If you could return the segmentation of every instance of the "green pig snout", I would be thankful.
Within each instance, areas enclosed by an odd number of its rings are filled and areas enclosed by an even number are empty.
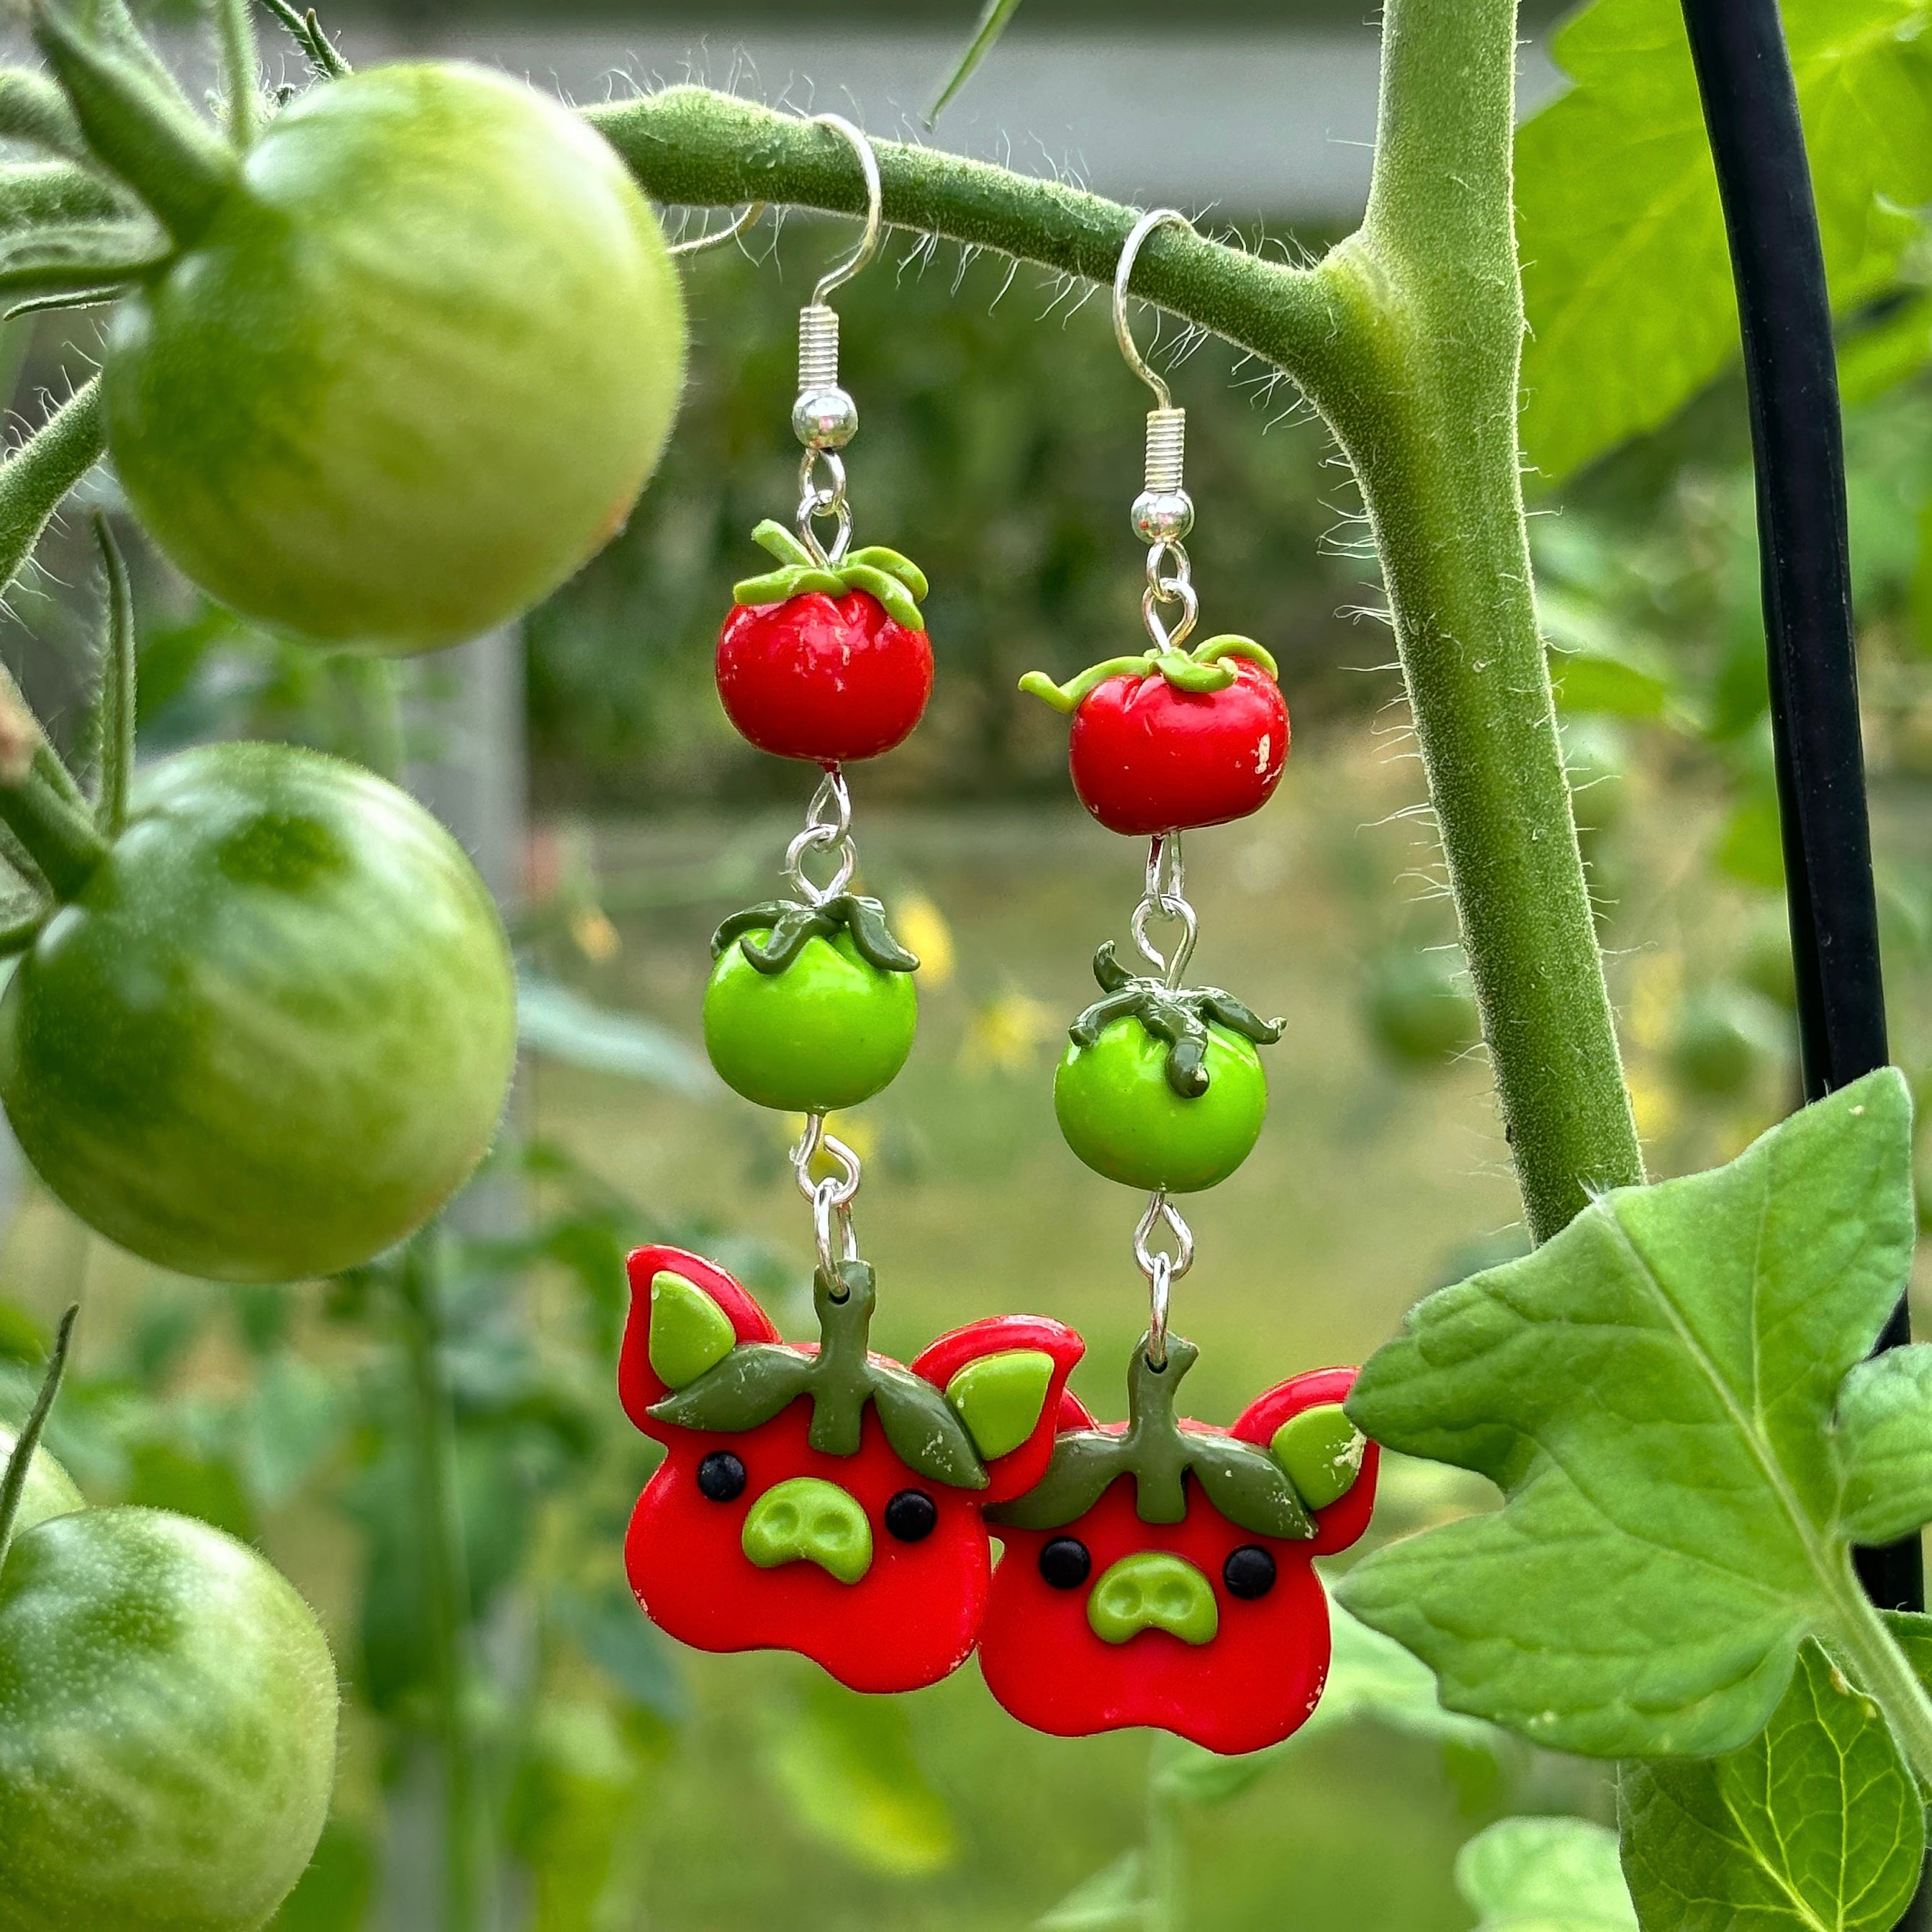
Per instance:
[[[1146,1550],[1123,1557],[1109,1567],[1092,1588],[1087,1604],[1088,1621],[1096,1634],[1109,1644],[1124,1644],[1145,1629],[1161,1629],[1192,1646],[1204,1645],[1213,1640],[1218,1629],[1218,1610],[1212,1586],[1205,1576],[1192,1564],[1172,1552]]]
[[[745,1555],[755,1566],[769,1569],[800,1560],[812,1562],[842,1582],[855,1585],[868,1573],[873,1556],[872,1532],[864,1509],[845,1490],[819,1478],[796,1477],[782,1480],[760,1496],[743,1522],[741,1540]]]

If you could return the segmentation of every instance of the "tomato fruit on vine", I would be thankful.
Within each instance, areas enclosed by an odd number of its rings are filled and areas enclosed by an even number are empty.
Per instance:
[[[103,371],[109,448],[140,521],[177,566],[212,595],[253,618],[314,638],[400,651],[431,648],[475,635],[527,608],[572,573],[620,526],[662,448],[681,392],[686,332],[680,291],[655,214],[612,148],[577,117],[523,85],[464,65],[392,65],[312,88],[268,123],[203,226],[116,314]]]
[[[41,1522],[85,1509],[86,1500],[64,1468],[43,1448],[38,1448],[27,1470],[21,1496],[14,1520],[16,1530],[22,1532]],[[14,1431],[0,1426],[0,1473],[4,1473],[18,1440]]]
[[[454,1192],[484,1153],[500,1116],[514,1054],[514,981],[502,928],[487,890],[455,841],[412,799],[368,772],[310,750],[226,743],[170,758],[136,781],[126,830],[20,962],[0,1006],[0,1096],[26,1156],[52,1192],[100,1233],[161,1267],[220,1280],[276,1282],[326,1274],[361,1262],[418,1227]]]
[[[720,951],[704,996],[704,1025],[706,1048],[716,1071],[735,1090],[759,1105],[789,1112],[825,1112],[853,1106],[878,1093],[898,1074],[910,1053],[916,1026],[916,994],[911,973],[880,968],[863,957],[850,932],[808,938],[781,972],[761,972],[735,940]],[[755,942],[769,935],[755,929],[744,935]]]
[[[1056,1072],[1054,1090],[1056,1116],[1068,1144],[1084,1162],[1107,1177],[1138,1189],[1192,1192],[1214,1186],[1238,1169],[1258,1140],[1267,1108],[1267,1078],[1253,1042],[1227,1026],[1210,1024],[1202,1066],[1207,1077],[1204,1090],[1189,1098],[1176,1093],[1168,1076],[1169,1046],[1148,1031],[1138,1018],[1127,1016],[1106,1024],[1091,1045],[1070,1044]]]
[[[63,1516],[18,1534],[0,1572],[0,1932],[257,1932],[307,1866],[326,1816],[335,1771],[338,1691],[329,1649],[314,1617],[292,1587],[254,1552],[202,1522],[162,1511],[118,1507]]]

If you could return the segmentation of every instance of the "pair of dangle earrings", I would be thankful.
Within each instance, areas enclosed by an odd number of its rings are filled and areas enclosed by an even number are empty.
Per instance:
[[[791,1162],[812,1216],[816,1342],[790,1345],[742,1286],[703,1256],[656,1246],[630,1257],[632,1306],[619,1369],[626,1412],[668,1451],[638,1504],[626,1546],[628,1576],[644,1611],[671,1636],[704,1650],[796,1650],[856,1690],[896,1692],[937,1682],[977,1651],[993,1694],[1022,1722],[1064,1736],[1153,1724],[1225,1753],[1258,1749],[1291,1733],[1314,1709],[1330,1660],[1327,1601],[1311,1561],[1360,1537],[1372,1504],[1376,1456],[1341,1411],[1353,1370],[1316,1371],[1269,1389],[1227,1431],[1180,1418],[1174,1395],[1197,1351],[1167,1328],[1171,1288],[1192,1262],[1193,1240],[1172,1198],[1231,1174],[1258,1137],[1266,1090],[1255,1048],[1280,1034],[1226,992],[1183,983],[1198,924],[1182,892],[1180,832],[1258,808],[1279,780],[1288,728],[1271,659],[1249,640],[1222,637],[1187,651],[1196,608],[1184,542],[1193,514],[1183,485],[1184,416],[1132,344],[1125,301],[1139,245],[1173,211],[1143,217],[1126,238],[1114,284],[1114,320],[1124,353],[1156,393],[1136,526],[1149,546],[1143,609],[1151,647],[1058,686],[1035,675],[1024,684],[1070,715],[1075,789],[1102,824],[1150,842],[1148,890],[1130,926],[1154,976],[1130,974],[1106,944],[1095,961],[1103,998],[1075,1022],[1055,1084],[1056,1110],[1070,1145],[1090,1167],[1149,1193],[1132,1244],[1149,1288],[1150,1324],[1130,1364],[1126,1423],[1100,1426],[1066,1385],[1084,1344],[1070,1328],[1043,1316],[994,1316],[942,1336],[904,1366],[868,1348],[877,1282],[852,1227],[860,1162],[826,1121],[883,1090],[907,1060],[916,1023],[916,959],[892,934],[882,904],[860,892],[845,765],[892,749],[917,724],[933,682],[921,572],[896,550],[853,546],[844,460],[858,413],[837,379],[837,318],[826,298],[874,253],[883,222],[878,158],[859,130],[829,115],[817,119],[856,154],[868,192],[863,238],[802,310],[794,430],[805,449],[793,527],[766,521],[753,533],[776,567],[739,584],[717,648],[718,688],[731,722],[759,748],[819,766],[823,777],[784,862],[788,892],[728,918],[716,934],[703,1022],[713,1066],[747,1100],[805,1118]],[[1164,956],[1148,933],[1156,919],[1177,928]]]

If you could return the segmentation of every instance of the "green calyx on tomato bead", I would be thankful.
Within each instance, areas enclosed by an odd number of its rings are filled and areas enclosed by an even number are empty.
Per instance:
[[[359,1264],[422,1226],[466,1179],[494,1136],[514,1062],[514,981],[507,943],[489,893],[456,841],[406,794],[352,765],[299,748],[232,742],[189,750],[148,769],[134,786],[126,830],[22,958],[0,1004],[0,1097],[26,1156],[52,1192],[98,1232],[161,1267],[218,1280],[270,1282],[309,1278]]]
[[[121,1506],[62,1516],[20,1534],[0,1576],[0,1932],[258,1932],[308,1865],[326,1820],[335,1774],[338,1694],[329,1649],[314,1616],[291,1586],[253,1551],[200,1521],[160,1511]]]
[[[807,940],[848,932],[861,958],[880,970],[911,974],[920,962],[890,932],[880,902],[847,892],[809,905],[787,900],[764,902],[732,915],[721,924],[711,941],[714,961],[735,940],[752,967],[770,975],[789,968]]]
[[[1236,672],[1226,660],[1237,657],[1254,663],[1278,682],[1278,665],[1271,654],[1255,640],[1237,634],[1225,634],[1207,639],[1187,652],[1173,650],[1116,657],[1093,666],[1061,686],[1038,670],[1024,674],[1018,685],[1022,692],[1040,698],[1062,714],[1070,716],[1094,689],[1117,676],[1144,677],[1157,673],[1175,688],[1193,693],[1210,693],[1229,688],[1235,681]]]
[[[80,264],[74,286],[129,286],[112,321],[101,377],[107,440],[118,477],[144,527],[179,568],[225,604],[296,636],[380,651],[430,650],[476,635],[521,613],[575,572],[621,527],[664,445],[682,389],[686,330],[679,280],[655,212],[614,150],[578,116],[518,81],[462,64],[394,64],[314,86],[271,118],[244,154],[230,149],[117,29],[81,18],[93,10],[38,0],[35,26],[94,154],[152,207],[175,244],[164,257]]]
[[[1070,1038],[1078,1046],[1092,1046],[1112,1023],[1128,1015],[1138,1019],[1148,1032],[1167,1044],[1165,1076],[1176,1095],[1195,1100],[1208,1092],[1212,1076],[1207,1060],[1210,1024],[1258,1044],[1273,1044],[1280,1038],[1286,1022],[1261,1020],[1245,1004],[1219,988],[1169,989],[1162,981],[1132,975],[1120,964],[1111,940],[1098,948],[1092,968],[1104,997],[1082,1013],[1070,1028]]]
[[[759,1105],[787,1112],[825,1113],[855,1106],[881,1090],[899,1072],[910,1052],[916,1026],[916,992],[909,968],[879,966],[866,956],[856,932],[844,925],[827,934],[795,932],[788,961],[779,966],[760,962],[754,953],[776,946],[780,934],[776,923],[746,928],[719,950],[703,1004],[704,1036],[709,1055],[718,1075],[739,1094]]]
[[[833,561],[812,552],[796,535],[769,518],[760,523],[753,532],[754,540],[779,560],[779,569],[737,582],[732,590],[735,604],[754,606],[784,602],[794,597],[816,592],[836,598],[859,590],[872,595],[892,620],[909,631],[923,631],[926,625],[918,604],[928,595],[928,579],[917,566],[901,553],[885,546],[866,546]]]
[[[1060,1528],[1086,1514],[1117,1478],[1129,1474],[1135,1480],[1136,1514],[1144,1522],[1175,1524],[1186,1519],[1190,1479],[1227,1520],[1258,1534],[1304,1540],[1314,1535],[1315,1527],[1289,1474],[1262,1446],[1220,1433],[1181,1426],[1175,1414],[1178,1386],[1198,1358],[1198,1348],[1182,1338],[1170,1336],[1162,1366],[1153,1366],[1144,1336],[1130,1362],[1128,1381],[1129,1422],[1124,1431],[1094,1429],[1066,1432],[1058,1436],[1048,1469],[1039,1484],[1019,1498],[987,1511],[988,1522],[1035,1529]]]

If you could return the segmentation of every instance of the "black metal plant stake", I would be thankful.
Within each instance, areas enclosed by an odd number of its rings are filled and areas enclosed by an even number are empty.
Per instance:
[[[1841,424],[1831,314],[1820,231],[1796,88],[1776,0],[1682,0],[1729,236],[1741,324],[1755,463],[1758,527],[1777,780],[1806,1099],[1819,1098],[1886,1063],[1888,1059],[1856,681]],[[1858,1574],[1871,1600],[1884,1608],[1922,1610],[1924,1586],[1918,1538],[1856,1552]],[[1901,1302],[1880,1340],[1882,1349],[1910,1340],[1908,1310]],[[1926,1885],[1902,1925],[1928,1924]]]

